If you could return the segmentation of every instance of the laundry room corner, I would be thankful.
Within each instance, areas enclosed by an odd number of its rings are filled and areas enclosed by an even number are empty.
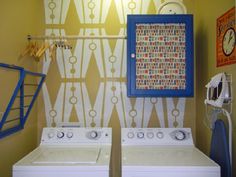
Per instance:
[[[235,97],[236,89],[236,64],[217,66],[216,46],[217,18],[236,5],[236,0],[114,0],[5,0],[0,3],[0,64],[7,64],[8,68],[19,66],[33,72],[37,72],[47,77],[39,84],[39,79],[31,78],[28,84],[34,87],[40,86],[40,92],[22,130],[1,137],[1,132],[4,128],[3,123],[17,121],[21,125],[21,119],[14,116],[6,122],[4,115],[9,106],[7,106],[18,80],[8,70],[0,68],[0,177],[11,177],[15,170],[15,177],[26,177],[33,177],[37,176],[44,177],[70,176],[75,177],[86,174],[90,177],[100,176],[122,177],[122,168],[129,171],[129,163],[122,167],[128,160],[122,157],[122,152],[126,157],[134,156],[134,163],[140,165],[144,162],[154,161],[158,160],[170,165],[168,156],[165,152],[165,145],[180,145],[186,143],[187,151],[183,151],[183,146],[178,146],[177,150],[171,147],[170,159],[181,169],[181,173],[187,175],[186,168],[178,161],[188,159],[192,156],[191,151],[192,146],[201,156],[197,155],[194,163],[203,157],[212,163],[213,167],[217,166],[217,174],[220,174],[220,166],[209,159],[212,130],[205,125],[206,113],[206,106],[204,102],[207,92],[206,85],[215,74],[223,72],[232,75],[233,91],[233,104],[231,117],[233,125],[233,176],[236,176],[236,111]],[[155,91],[154,95],[129,95],[131,75],[128,71],[131,67],[135,68],[133,74],[134,88],[138,87],[138,75],[145,88],[139,89],[143,92]],[[25,91],[17,91],[18,107],[11,107],[21,115],[26,112],[24,106],[21,101]],[[137,142],[141,146],[149,145],[150,154],[135,147]],[[35,158],[29,153],[36,148],[42,153]],[[162,176],[167,176],[171,173],[172,177],[178,176],[165,168]],[[54,146],[58,143],[67,148],[54,151]],[[139,21],[130,23],[128,16],[138,17]],[[159,168],[155,170],[147,177],[156,177]],[[144,72],[139,75],[135,72],[140,64],[144,67],[138,70]],[[103,169],[105,175],[98,175],[95,170]],[[40,150],[42,146],[46,145],[46,155]],[[228,125],[226,117],[222,114],[220,118]],[[141,56],[141,63],[137,62],[137,55]],[[148,175],[144,165],[143,176]],[[27,158],[19,162],[28,154],[33,159]],[[163,146],[159,154],[157,145]],[[123,148],[127,145],[129,150],[123,152]],[[169,95],[158,95],[167,91]],[[159,13],[163,6],[165,13]],[[188,174],[198,175],[190,170]],[[128,30],[128,25],[133,26],[132,30]],[[140,38],[140,46],[135,45]],[[141,23],[142,31],[137,29]],[[185,94],[186,90],[190,90],[190,94]],[[138,31],[145,34],[138,36]],[[78,138],[82,138],[81,142],[77,142]],[[167,136],[169,143],[164,141]],[[29,93],[28,97],[35,97]],[[152,140],[159,140],[153,144]],[[141,48],[140,53],[135,51]],[[151,80],[151,84],[145,84]],[[205,164],[204,169],[209,166]],[[103,151],[104,146],[107,152]]]
[[[32,57],[20,57],[21,53],[27,43],[26,37],[28,33],[40,34],[43,26],[41,20],[43,17],[42,13],[43,9],[42,2],[35,0],[26,0],[18,1],[11,0],[7,1],[1,1],[0,10],[0,20],[1,24],[0,33],[0,37],[1,41],[0,46],[0,63],[6,63],[10,65],[15,65],[20,66],[28,70],[33,72],[37,72],[37,64]],[[16,163],[20,159],[29,152],[33,150],[37,145],[37,108],[36,103],[32,110],[30,114],[23,130],[15,133],[10,136],[5,137],[0,139],[0,177],[12,177],[12,164]],[[3,114],[12,95],[14,89],[17,83],[17,75],[11,74],[11,71],[0,68],[0,96],[1,94],[0,103],[0,118],[2,118]],[[29,82],[35,82],[37,81],[30,77]]]
[[[235,98],[236,89],[235,85],[236,81],[236,68],[235,64],[217,67],[216,58],[217,58],[216,51],[217,26],[216,22],[219,17],[235,6],[235,0],[223,1],[216,1],[212,0],[208,1],[202,0],[198,0],[194,2],[195,12],[195,25],[196,53],[196,92],[196,129],[197,145],[204,153],[209,154],[210,150],[210,147],[212,131],[204,124],[204,120],[206,117],[206,110],[204,102],[206,98],[206,90],[205,86],[209,81],[211,77],[218,73],[223,72],[232,75],[233,91],[232,89],[233,97],[233,105],[231,117],[233,126],[233,163],[232,170],[233,168],[233,173],[232,177],[236,175],[236,166],[235,159],[236,161],[235,147],[236,145],[234,140],[236,139],[236,109]],[[225,124],[228,125],[227,121],[226,116],[221,116],[222,119],[225,120]]]

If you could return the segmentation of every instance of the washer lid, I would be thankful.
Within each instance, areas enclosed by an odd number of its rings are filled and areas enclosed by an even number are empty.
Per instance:
[[[34,159],[32,163],[35,164],[96,164],[99,157],[99,156],[101,149],[97,147],[92,148],[90,147],[68,147],[66,148],[54,147],[52,148],[46,148],[37,155]]]
[[[122,147],[122,167],[127,166],[132,167],[138,166],[141,168],[146,166],[147,167],[164,167],[162,166],[169,167],[195,167],[218,167],[218,165],[210,159],[204,154],[196,148],[195,147],[185,146],[137,146],[125,146],[127,147]]]

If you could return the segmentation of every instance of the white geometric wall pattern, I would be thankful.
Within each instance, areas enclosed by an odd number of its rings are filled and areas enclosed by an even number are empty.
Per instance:
[[[81,24],[101,24],[105,23],[112,0],[74,0],[74,1],[79,19]]]
[[[70,83],[61,83],[60,89],[58,91],[57,98],[53,104],[51,100],[47,88],[46,84],[43,85],[43,94],[45,106],[47,125],[48,126],[58,125],[62,122],[70,122],[70,119],[72,108],[75,107],[78,119],[80,126],[87,126],[91,127],[98,126],[98,127],[103,126],[108,126],[109,122],[111,118],[111,114],[109,114],[109,111],[112,110],[112,103],[116,104],[118,101],[118,97],[121,101],[121,96],[114,96],[114,94],[110,94],[109,95],[112,83],[106,83],[108,84],[100,83],[99,90],[96,99],[95,104],[91,106],[91,103],[87,89],[85,83]],[[101,104],[101,100],[104,100],[105,104]],[[102,126],[101,123],[103,117],[104,117]],[[105,84],[107,88],[103,88]],[[120,111],[125,112],[122,110],[118,110]],[[104,97],[105,94],[105,99]],[[102,114],[103,111],[103,116]]]
[[[85,39],[84,41],[83,39],[82,63],[82,73],[81,77],[85,79],[86,75],[91,58],[92,54],[94,54],[94,55],[99,72],[101,78],[102,77],[103,79],[104,75],[103,61],[102,52],[102,48],[101,43],[102,45],[101,39]],[[94,29],[86,28],[83,32],[85,33],[80,32],[80,34],[85,35],[95,35],[99,36],[100,33],[99,29],[93,28]]]
[[[62,49],[58,48],[57,47],[56,56],[57,56],[56,60],[57,61],[52,61],[52,59],[51,59],[49,50],[46,50],[43,62],[43,66],[42,71],[44,74],[47,74],[50,66],[51,62],[53,62],[54,65],[55,63],[56,62],[58,64],[59,70],[62,78],[64,78],[65,74],[63,65],[63,58],[65,57],[62,57]],[[64,36],[66,35],[64,29],[46,29],[45,31],[45,35],[48,36]],[[51,46],[52,43],[53,45],[53,40],[47,40]]]
[[[79,19],[81,24],[104,24],[106,20],[111,4],[112,0],[74,0],[74,2]],[[66,19],[69,7],[71,1],[69,0],[44,0],[45,12],[45,23],[48,24],[64,24]],[[126,24],[127,18],[126,20],[126,15],[129,14],[146,14],[150,4],[151,0],[114,0],[119,18],[121,24]],[[161,0],[153,0],[153,1],[157,10],[161,3]]]
[[[103,114],[104,120],[104,127],[107,127],[112,116],[112,113],[115,107],[116,107],[121,127],[126,127],[126,123],[124,109],[124,105],[122,97],[123,91],[122,93],[121,83],[119,82],[106,82],[105,84],[106,86],[104,102],[104,116]]]
[[[136,98],[135,105],[132,106],[131,103],[130,98],[129,98],[126,96],[127,92],[126,84],[124,83],[123,82],[121,86],[122,90],[122,98],[124,106],[125,116],[126,123],[126,127],[147,127],[148,121],[149,123],[150,116],[144,114],[144,112],[147,111],[143,108],[145,107],[144,103],[144,98]],[[143,116],[144,115],[146,116]]]
[[[100,75],[100,77],[104,77],[104,72],[102,55],[101,40],[99,39],[78,39],[73,54],[70,50],[66,50],[62,49],[57,51],[57,56],[58,60],[57,61],[60,73],[62,78],[85,78],[91,58],[92,54],[94,54]],[[99,35],[99,33],[100,29],[91,29],[85,28],[87,29],[80,29],[79,35],[83,36],[84,35]]]
[[[153,109],[155,109],[157,116],[160,126],[161,127],[166,127],[165,122],[164,114],[164,110],[163,101],[165,99],[159,98],[145,98],[145,104],[144,111],[145,109],[144,116],[145,117],[151,117],[152,108]],[[145,123],[143,127],[147,127],[148,126],[148,122],[143,122]],[[167,106],[169,106],[168,104]]]
[[[91,127],[101,127],[102,111],[103,107],[102,103],[101,105],[104,95],[104,83],[100,83],[100,88],[99,86],[97,97],[96,97],[94,105],[91,105],[90,97],[89,97],[86,86],[85,84],[82,84],[82,92],[84,99],[84,104],[85,114],[86,126]]]
[[[45,107],[46,118],[47,126],[51,127],[52,126],[57,126],[61,123],[64,122],[70,122],[70,118],[72,109],[74,107],[76,111],[78,120],[80,126],[86,126],[84,111],[83,101],[81,93],[83,85],[83,82],[82,84],[78,83],[61,83],[61,85],[58,91],[56,99],[54,103],[52,103],[46,84],[44,84],[42,90],[43,90],[43,94]]]
[[[167,103],[168,117],[168,127],[183,127],[184,119],[185,108],[186,98],[180,98],[179,97],[178,102],[175,106],[174,103],[173,98],[168,98],[166,99]]]
[[[58,124],[62,122],[63,114],[63,107],[64,97],[63,92],[64,94],[65,84],[63,83],[62,82],[60,88],[58,91],[57,97],[54,105],[52,105],[50,97],[46,84],[44,83],[42,88],[43,94],[43,96],[45,108],[46,120],[48,128],[49,127],[53,126],[53,127],[58,125]]]
[[[116,44],[113,51],[112,50],[108,39],[102,39],[104,57],[105,67],[105,71],[106,75],[105,77],[111,78],[111,77],[115,78],[124,77],[125,79],[126,75],[126,68],[127,62],[126,49],[127,51],[126,40],[124,39],[118,39],[116,40]],[[121,28],[119,34],[117,35],[126,35],[126,30],[123,28]],[[102,29],[102,35],[106,35],[106,33],[104,29]]]
[[[149,6],[151,0],[114,0],[119,18],[120,23],[122,24],[126,24],[127,22],[127,15],[130,14],[147,14],[147,13]],[[160,0],[155,0],[158,1],[162,1]]]
[[[81,90],[83,87],[84,83],[72,82],[67,82],[65,83],[64,98],[66,100],[61,100],[61,102],[64,102],[64,113],[62,122],[71,122],[70,120],[72,109],[75,108],[77,116],[75,118],[80,125],[85,126],[86,124],[85,116],[84,116],[83,101],[83,96],[81,95],[85,95],[81,92]]]
[[[57,98],[53,104],[50,98],[46,84],[43,85],[43,94],[46,114],[47,126],[57,125],[63,122],[70,122],[71,113],[73,107],[75,108],[78,120],[76,121],[82,126],[93,127],[95,126],[100,127],[102,126],[107,127],[112,117],[112,113],[114,108],[116,108],[120,122],[121,127],[147,127],[150,120],[151,116],[152,109],[155,109],[158,116],[158,120],[161,127],[165,127],[164,119],[163,104],[162,98],[137,98],[133,107],[130,100],[126,95],[126,84],[118,82],[110,82],[102,83],[101,81],[98,91],[94,105],[92,105],[85,83],[75,83],[67,82],[61,84],[57,94]],[[177,127],[183,127],[183,117],[184,107],[185,99],[179,98],[177,106],[174,106],[174,102],[172,98],[167,98],[166,100],[168,112],[171,114],[168,117],[168,127],[175,127],[176,122],[178,122]]]
[[[108,39],[80,39],[73,41],[73,50],[58,48],[56,52],[56,61],[51,60],[49,51],[47,49],[42,69],[43,73],[48,74],[50,68],[57,69],[57,80],[53,81],[57,83],[58,88],[49,89],[48,86],[52,85],[48,79],[42,89],[46,120],[47,126],[57,126],[64,122],[75,122],[81,126],[90,127],[108,127],[113,117],[115,111],[121,127],[149,127],[150,120],[158,122],[159,127],[183,127],[185,110],[186,98],[131,98],[127,97],[126,77],[127,63],[127,44],[125,39],[112,39],[112,41]],[[125,27],[127,14],[147,14],[151,3],[155,4],[156,10],[160,5],[163,0],[76,0],[72,1],[68,0],[44,0],[46,24],[50,24],[50,28],[45,30],[45,34],[49,36],[53,35],[60,36],[65,36],[66,32],[71,34],[70,28],[65,25],[69,10],[73,4],[81,24],[77,29],[74,35],[87,36],[95,36],[107,35],[106,20],[110,18],[108,15],[111,9],[111,5],[115,5],[118,17],[116,24],[121,26],[115,29],[117,35],[126,35],[126,29]],[[96,67],[99,76],[96,87],[98,89],[91,92],[91,85],[86,85],[86,79],[93,83],[93,79],[92,75],[88,75],[88,70]],[[50,95],[52,91],[55,98],[53,101]],[[47,40],[52,44],[53,40]],[[50,67],[55,64],[57,67]],[[153,116],[153,112],[155,116],[153,120]]]
[[[57,59],[56,61],[60,72],[61,78],[85,78],[91,58],[91,57],[94,52],[95,59],[98,66],[99,72],[101,78],[108,77],[126,77],[126,40],[122,39],[118,39],[114,50],[113,52],[109,43],[108,39],[78,39],[75,47],[73,55],[71,50],[66,49],[66,50],[58,48],[57,51]],[[99,31],[101,30],[102,35],[106,35],[105,30],[103,29],[80,29],[79,35],[89,35],[94,34],[99,36]],[[46,52],[43,68],[43,73],[47,73],[51,63],[51,59],[49,56],[49,49]],[[64,30],[54,29],[53,32],[50,28],[46,30],[46,35],[60,35],[64,36],[65,34]],[[119,34],[124,35],[126,30],[121,29]],[[103,66],[103,62],[105,65],[105,71]],[[102,58],[102,52],[105,55]]]
[[[45,14],[45,23],[48,24],[64,24],[68,11],[70,3],[70,0],[44,0]]]

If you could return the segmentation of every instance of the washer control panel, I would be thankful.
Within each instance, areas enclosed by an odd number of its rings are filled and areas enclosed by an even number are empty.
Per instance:
[[[44,128],[43,131],[41,140],[41,144],[48,144],[46,145],[55,144],[99,144],[111,144],[112,132],[111,128]]]
[[[193,145],[193,141],[192,137],[191,130],[190,128],[122,128],[122,145]]]

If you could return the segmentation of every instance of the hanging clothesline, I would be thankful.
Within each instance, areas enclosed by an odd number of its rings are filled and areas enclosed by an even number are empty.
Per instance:
[[[98,35],[100,36],[94,35],[87,36],[85,35],[83,36],[79,35],[63,36],[36,36],[28,35],[27,38],[29,40],[39,40],[52,39],[56,40],[54,39],[64,40],[68,39],[72,40],[83,39],[127,39],[127,36],[125,35]]]
[[[37,36],[27,35],[27,38],[29,42],[25,49],[22,51],[21,56],[21,57],[25,57],[23,56],[28,55],[35,58],[36,61],[40,61],[44,54],[47,49],[49,49],[49,55],[52,60],[56,60],[56,49],[59,48],[72,50],[72,46],[69,41],[69,40],[88,39],[127,39],[127,36],[123,35],[92,35],[88,36],[84,35],[57,36],[51,36],[47,35],[43,36]],[[42,40],[41,44],[35,41],[34,42],[31,40]],[[53,40],[52,44],[48,41],[44,41],[46,40]]]

